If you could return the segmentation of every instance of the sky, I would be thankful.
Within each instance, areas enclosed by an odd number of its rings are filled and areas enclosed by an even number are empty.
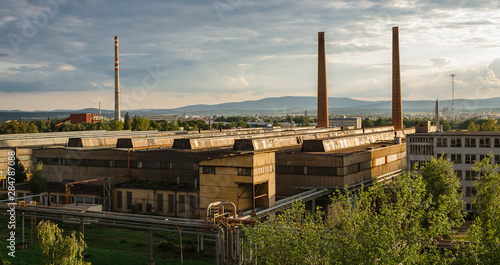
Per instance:
[[[158,108],[167,109],[196,104],[212,104],[286,96],[316,96],[317,82],[317,32],[325,32],[327,57],[328,93],[329,97],[346,97],[364,100],[391,100],[391,63],[392,27],[399,26],[402,90],[403,100],[452,99],[450,74],[455,74],[455,98],[480,99],[500,96],[500,2],[483,0],[361,1],[229,0],[153,0],[143,1],[121,0],[2,0],[0,7],[0,110],[40,110],[97,108],[100,99],[103,109],[114,109],[114,36],[119,36],[120,60],[121,110]]]

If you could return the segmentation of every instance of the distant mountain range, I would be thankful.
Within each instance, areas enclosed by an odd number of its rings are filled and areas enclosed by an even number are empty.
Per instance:
[[[225,103],[212,105],[193,105],[170,109],[156,109],[122,110],[122,115],[127,111],[132,115],[144,116],[175,115],[187,114],[192,115],[223,115],[227,116],[264,114],[265,115],[303,114],[306,109],[309,114],[316,114],[316,107],[317,101],[316,97],[296,97],[289,96],[285,97],[266,98],[258,100]],[[329,100],[329,106],[330,114],[353,115],[371,114],[376,115],[381,115],[385,114],[390,115],[392,106],[391,101],[366,101],[347,98],[341,98],[331,97]],[[19,111],[4,111],[0,110],[0,120],[12,120],[58,118],[68,117],[70,113],[97,113],[99,109],[91,108],[86,109],[72,110],[34,111],[35,112]],[[455,108],[456,112],[471,112],[490,111],[492,110],[500,112],[500,97],[485,99],[455,99]],[[414,113],[421,112],[430,113],[434,111],[435,101],[431,100],[420,100],[416,101],[403,101],[403,109],[404,113]],[[452,104],[451,100],[443,100],[439,102],[440,113],[447,106],[451,114],[452,108]],[[113,110],[103,110],[102,113],[105,117],[113,117]]]

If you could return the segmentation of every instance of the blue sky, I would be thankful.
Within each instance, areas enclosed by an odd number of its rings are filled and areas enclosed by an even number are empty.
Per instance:
[[[500,96],[500,14],[498,1],[368,1],[214,0],[103,1],[93,0],[3,0],[0,9],[0,109],[41,110],[97,107],[100,97],[104,109],[113,109],[114,87],[114,35],[120,38],[120,72],[123,110],[143,108],[172,108],[194,104],[212,104],[284,96],[316,96],[317,32],[326,31],[326,46],[329,96],[373,100],[388,100],[391,96],[391,28],[399,25],[403,99],[451,99],[451,73],[456,74],[456,98],[484,98]]]

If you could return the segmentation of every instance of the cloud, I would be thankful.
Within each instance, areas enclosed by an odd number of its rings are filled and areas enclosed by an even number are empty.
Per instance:
[[[190,0],[178,1],[113,1],[105,5],[98,1],[67,1],[44,23],[34,23],[34,16],[45,14],[48,1],[5,0],[0,7],[0,42],[0,58],[9,65],[0,72],[0,91],[38,92],[39,98],[50,99],[49,92],[81,93],[98,90],[113,95],[114,77],[113,36],[120,37],[120,80],[123,91],[152,91],[147,95],[179,95],[176,103],[190,104],[189,98],[200,97],[206,93],[213,95],[213,100],[230,99],[229,94],[252,97],[299,95],[315,95],[317,63],[317,32],[326,31],[329,84],[332,89],[331,96],[360,97],[390,97],[391,28],[399,25],[404,88],[407,96],[435,98],[435,94],[447,96],[450,72],[463,74],[464,88],[484,84],[489,87],[497,87],[496,79],[500,74],[500,63],[492,56],[499,53],[500,37],[494,34],[500,19],[495,12],[500,4],[494,1],[408,1],[402,0],[380,1],[350,1],[344,0],[328,1],[244,0],[240,1],[216,0],[228,8],[221,10],[214,8],[213,1]],[[150,97],[134,104],[140,107],[155,107],[148,102],[160,102]],[[78,105],[79,97],[68,97],[68,104]],[[28,25],[33,25],[36,33],[26,34]],[[499,96],[496,88],[490,91],[492,96]],[[5,36],[18,36],[17,43],[12,39]],[[241,90],[252,91],[241,95]]]

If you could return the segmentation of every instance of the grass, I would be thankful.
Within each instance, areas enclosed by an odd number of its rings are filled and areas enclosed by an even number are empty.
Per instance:
[[[149,234],[147,230],[139,230],[125,229],[93,225],[86,225],[85,230],[86,254],[84,260],[95,265],[108,265],[121,264],[126,265],[147,264],[148,258]],[[9,229],[0,228],[0,252],[3,258],[16,265],[35,265],[42,264],[42,254],[38,243],[35,226],[31,234],[31,222],[30,218],[26,218],[25,227],[25,241],[28,242],[28,248],[23,250],[16,247],[15,258],[7,256],[9,250],[6,248]],[[157,265],[180,264],[180,250],[178,233],[162,231],[153,231],[153,256]],[[192,243],[196,243],[196,236],[188,235],[183,235],[183,248],[184,264],[214,264],[215,260],[212,242],[205,242],[205,253],[196,253]],[[64,235],[69,235],[73,231],[79,231],[81,226],[57,222],[60,228],[64,230]],[[16,243],[21,242],[20,227],[19,217],[16,233]],[[0,215],[0,224],[6,227],[7,219],[7,215]],[[37,223],[41,220],[37,218]],[[33,241],[30,240],[32,235]]]

